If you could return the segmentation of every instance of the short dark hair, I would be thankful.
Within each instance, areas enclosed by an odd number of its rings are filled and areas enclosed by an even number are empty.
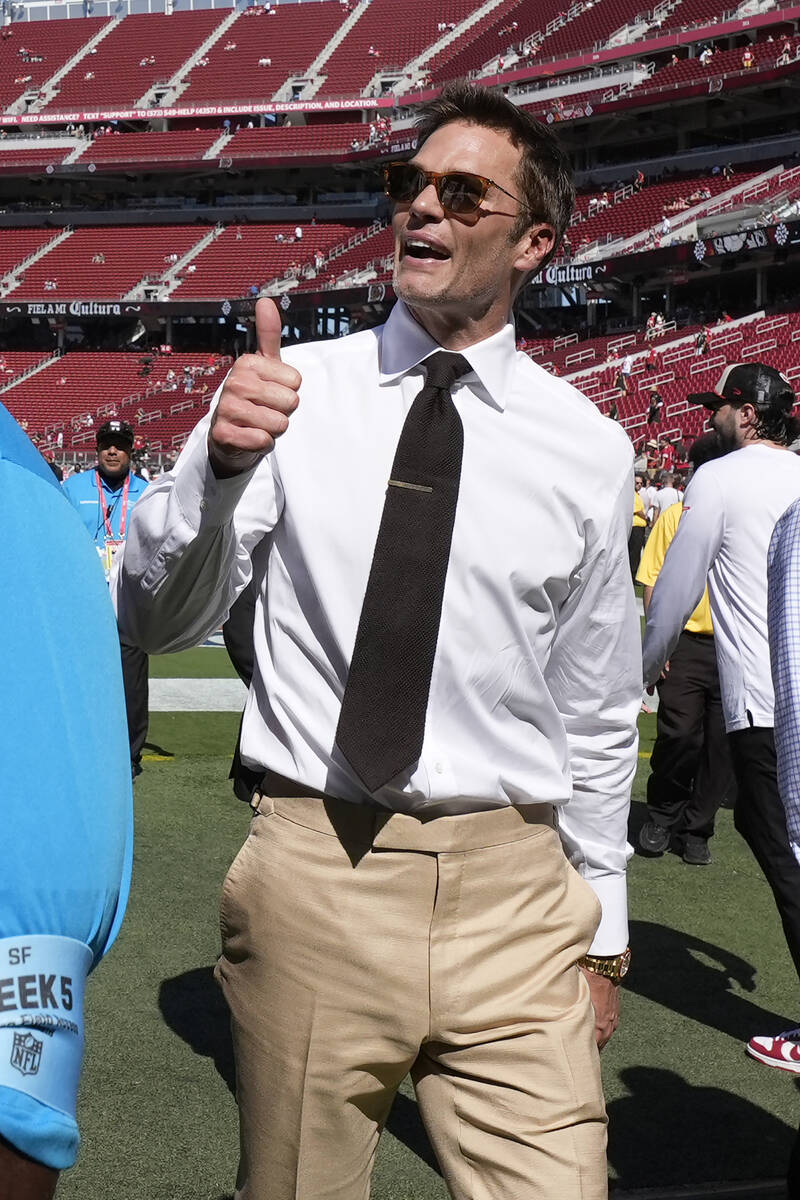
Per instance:
[[[726,454],[718,439],[716,433],[711,432],[698,437],[693,443],[688,452],[687,457],[690,464],[696,470],[706,463]]]
[[[539,269],[543,268],[555,253],[573,214],[575,203],[575,192],[572,168],[562,145],[546,126],[513,104],[499,91],[460,80],[446,85],[438,97],[422,106],[416,123],[417,145],[421,146],[438,127],[459,120],[505,132],[514,146],[522,151],[517,178],[526,208],[518,216],[510,234],[512,240],[520,239],[531,224],[531,214],[553,226],[556,234],[552,251],[543,259]]]

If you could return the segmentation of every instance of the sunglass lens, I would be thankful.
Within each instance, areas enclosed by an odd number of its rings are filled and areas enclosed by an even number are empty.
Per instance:
[[[424,185],[424,177],[418,169],[407,164],[393,164],[386,169],[386,189],[389,196],[394,200],[400,202],[406,202],[412,200],[417,196]]]
[[[443,207],[454,213],[463,214],[474,212],[479,206],[482,198],[482,188],[480,180],[469,175],[459,174],[448,174],[441,178],[439,192],[440,201]]]

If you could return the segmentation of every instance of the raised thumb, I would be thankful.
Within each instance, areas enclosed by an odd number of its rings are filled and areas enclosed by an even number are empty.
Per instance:
[[[263,357],[280,360],[281,354],[281,343],[282,317],[272,298],[264,297],[256,301],[255,316],[257,351]]]

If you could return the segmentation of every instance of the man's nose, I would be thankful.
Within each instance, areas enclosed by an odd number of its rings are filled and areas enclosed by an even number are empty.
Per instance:
[[[436,188],[432,180],[420,191],[410,205],[410,211],[419,216],[426,216],[440,219],[444,216],[444,211],[440,202]]]

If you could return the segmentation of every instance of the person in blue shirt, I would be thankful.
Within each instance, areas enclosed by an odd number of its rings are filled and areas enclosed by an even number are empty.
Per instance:
[[[83,996],[86,977],[111,946],[120,927],[128,895],[132,852],[132,800],[118,640],[111,602],[99,564],[52,471],[5,408],[0,403],[0,539],[6,571],[0,601],[0,799],[0,1200],[45,1200],[53,1194],[59,1171],[74,1164],[79,1143],[76,1102],[83,1047]]]
[[[131,471],[131,459],[134,443],[134,431],[127,422],[114,417],[101,425],[97,433],[97,463],[91,470],[72,476],[63,483],[64,491],[81,518],[93,540],[108,579],[116,551],[125,541],[132,508],[146,488],[147,482]],[[132,777],[141,771],[141,756],[148,729],[148,684],[149,668],[147,655],[138,648],[121,641],[120,645],[128,724]]]

